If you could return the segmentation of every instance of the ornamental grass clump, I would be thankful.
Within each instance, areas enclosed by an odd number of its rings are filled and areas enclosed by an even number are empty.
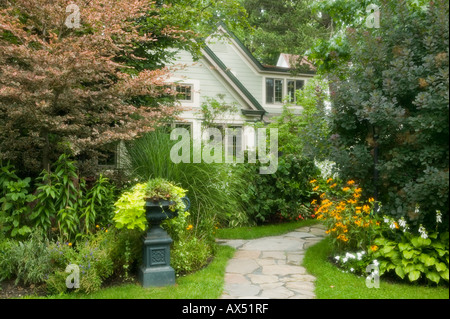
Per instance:
[[[367,250],[380,230],[380,222],[374,215],[375,202],[373,198],[362,199],[362,190],[353,180],[343,183],[330,178],[325,182],[320,182],[316,180],[309,181],[314,186],[313,190],[319,195],[319,199],[312,200],[311,204],[316,206],[316,216],[318,220],[323,220],[327,229],[326,233],[332,238],[334,248],[338,251],[346,251]]]

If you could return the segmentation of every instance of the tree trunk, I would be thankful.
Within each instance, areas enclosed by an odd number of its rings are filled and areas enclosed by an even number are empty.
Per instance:
[[[42,153],[42,168],[47,171],[50,172],[50,160],[49,156],[50,152],[49,133],[47,130],[44,130],[42,134],[43,137],[45,141],[44,146]]]

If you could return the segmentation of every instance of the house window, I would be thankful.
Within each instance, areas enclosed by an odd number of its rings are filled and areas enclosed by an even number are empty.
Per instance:
[[[284,81],[283,79],[279,79],[267,78],[266,81],[266,103],[269,104],[282,103],[283,101],[283,87]]]
[[[182,101],[191,101],[193,100],[192,95],[192,85],[182,84],[181,85],[177,85],[176,88],[177,95],[176,96],[177,100]]]
[[[288,101],[289,103],[293,103],[296,102],[296,91],[302,89],[304,85],[304,81],[302,80],[288,80],[287,83],[287,87]]]
[[[117,165],[117,158],[118,144],[116,143],[111,143],[113,144],[108,144],[107,146],[100,150],[99,149],[100,154],[98,158],[98,165],[104,167],[116,167]]]
[[[242,152],[243,148],[243,130],[242,126],[230,126],[228,132],[229,134],[225,136],[226,138],[225,145],[227,149],[227,154],[229,154],[237,157]]]
[[[266,103],[269,104],[273,104],[274,102],[274,79],[272,79],[268,78],[267,80],[266,78]]]

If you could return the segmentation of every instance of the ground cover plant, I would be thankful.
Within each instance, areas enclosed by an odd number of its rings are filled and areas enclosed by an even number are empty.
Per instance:
[[[364,271],[361,277],[356,275],[348,269],[340,269],[328,258],[333,255],[333,247],[328,238],[311,247],[306,252],[303,264],[309,273],[316,277],[315,284],[315,293],[318,299],[419,299],[449,299],[449,291],[448,286],[443,285],[437,286],[432,286],[413,284],[406,282],[401,282],[387,278],[380,277],[379,288],[368,288],[366,285],[366,279],[370,273]]]
[[[22,239],[39,229],[46,238],[53,239],[58,238],[63,241],[74,241],[78,238],[91,233],[96,229],[96,225],[106,226],[111,219],[113,212],[113,206],[115,195],[115,186],[105,177],[101,174],[94,180],[89,181],[79,176],[76,162],[67,155],[63,153],[51,167],[51,171],[43,170],[35,180],[29,177],[21,178],[17,175],[15,167],[9,164],[1,167],[0,176],[0,203],[2,209],[0,213],[0,229],[9,237]]]
[[[223,290],[225,270],[227,262],[233,255],[235,250],[231,247],[227,246],[219,246],[214,259],[207,266],[196,272],[176,277],[176,286],[149,288],[143,288],[137,283],[133,279],[128,282],[113,282],[109,283],[103,288],[88,294],[82,291],[72,292],[66,292],[44,296],[39,296],[31,294],[26,296],[27,299],[92,299],[216,299],[220,297]]]

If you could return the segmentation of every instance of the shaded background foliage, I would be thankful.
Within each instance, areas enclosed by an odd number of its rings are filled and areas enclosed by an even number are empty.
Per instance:
[[[449,133],[448,92],[449,88],[448,47],[448,1],[429,2],[426,11],[421,7],[413,6],[407,1],[380,2],[381,15],[381,29],[348,28],[345,35],[349,50],[348,54],[351,65],[342,62],[338,67],[328,69],[328,74],[332,82],[330,86],[332,103],[331,128],[334,140],[332,159],[336,161],[341,177],[345,179],[356,179],[370,196],[375,196],[383,205],[382,212],[397,217],[406,216],[416,228],[421,222],[428,227],[435,227],[435,210],[441,210],[445,221],[441,227],[448,227],[449,155],[448,141]]]

